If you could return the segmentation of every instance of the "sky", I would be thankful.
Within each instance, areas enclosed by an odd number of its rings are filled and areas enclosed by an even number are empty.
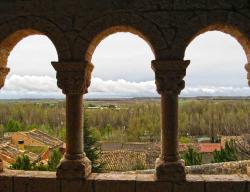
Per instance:
[[[149,97],[159,96],[154,82],[154,74],[151,68],[151,62],[154,58],[153,52],[145,41],[136,35],[129,33],[117,33],[109,36],[102,41],[97,47],[92,58],[92,62],[95,67],[93,72],[92,81],[87,98]],[[246,96],[250,95],[250,89],[247,84],[246,73],[244,66],[247,62],[244,51],[239,43],[231,36],[221,32],[216,31],[205,33],[195,38],[188,46],[185,53],[185,59],[192,60],[187,70],[187,74],[184,80],[186,81],[186,88],[182,91],[181,96],[189,97],[196,96]],[[7,65],[11,70],[7,77],[4,88],[0,92],[0,99],[39,98],[63,98],[64,96],[56,84],[56,73],[51,64],[51,61],[58,61],[57,52],[52,42],[46,36],[34,35],[23,39],[16,45],[10,54]]]

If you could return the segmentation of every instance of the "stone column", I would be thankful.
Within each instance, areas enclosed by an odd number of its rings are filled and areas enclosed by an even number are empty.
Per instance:
[[[249,87],[250,85],[250,63],[247,63],[245,66],[246,71],[248,72],[247,76],[248,82]]]
[[[4,85],[6,77],[10,70],[9,69],[9,68],[4,67],[0,67],[0,90]],[[3,171],[3,162],[0,157],[0,172]]]
[[[5,67],[0,67],[0,90],[4,85],[6,77],[8,74],[10,70],[9,68]]]
[[[59,88],[61,88],[63,93],[66,94],[66,152],[57,170],[57,177],[61,179],[73,179],[86,178],[91,172],[91,162],[86,156],[83,150],[83,109],[82,111],[83,103],[83,94],[87,93],[87,90],[90,84],[91,73],[93,69],[93,65],[89,63],[85,62],[81,63],[75,62],[69,63],[61,62],[52,62],[53,66],[57,72],[57,83]]]
[[[155,72],[155,80],[158,92],[161,96],[161,153],[159,157],[156,161],[156,176],[158,180],[171,181],[183,181],[186,179],[185,172],[184,162],[180,159],[178,149],[178,96],[183,88],[185,87],[185,83],[183,79],[186,74],[186,69],[190,62],[191,61],[162,61],[156,60],[152,62],[152,68]]]
[[[247,63],[245,66],[245,68],[247,72],[247,77],[249,88],[250,86],[250,63]],[[250,166],[247,166],[247,174],[250,178]]]

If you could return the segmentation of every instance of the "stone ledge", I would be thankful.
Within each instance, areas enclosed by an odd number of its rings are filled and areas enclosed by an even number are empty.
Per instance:
[[[197,192],[229,192],[227,191],[247,192],[250,185],[250,178],[246,175],[187,175],[187,181],[183,182],[175,182],[157,181],[154,174],[137,174],[113,173],[91,174],[85,181],[80,179],[78,180],[65,180],[57,179],[55,172],[20,171],[13,170],[6,170],[0,174],[0,192],[27,192],[25,191],[34,192],[76,192],[80,191],[89,192],[137,192],[190,192],[188,191]]]

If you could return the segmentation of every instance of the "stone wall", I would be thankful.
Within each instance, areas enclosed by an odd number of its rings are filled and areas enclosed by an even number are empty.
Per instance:
[[[247,167],[250,166],[250,160],[246,160],[242,161],[237,161],[218,163],[208,164],[192,166],[186,166],[186,172],[189,174],[247,174]]]
[[[241,0],[237,1],[229,0],[196,0],[192,1],[182,0],[144,0],[143,2],[140,0],[104,0],[100,2],[99,0],[73,0],[69,1],[63,0],[54,1],[46,0],[41,0],[25,1],[19,0],[11,1],[0,1],[0,40],[1,66],[5,66],[9,53],[19,40],[27,36],[35,34],[43,34],[48,36],[54,44],[57,50],[60,61],[82,61],[86,60],[90,62],[93,52],[100,41],[109,35],[116,32],[130,32],[138,35],[148,42],[155,54],[156,59],[160,60],[169,59],[176,60],[183,59],[186,47],[196,36],[206,31],[213,30],[219,30],[230,34],[236,38],[241,44],[246,52],[248,59],[250,56],[249,52],[250,8],[250,4],[248,0]]]
[[[178,183],[172,182],[156,181],[153,174],[92,174],[85,180],[63,180],[57,179],[54,172],[36,172],[14,171],[6,171],[0,174],[0,192],[78,192],[82,191],[87,192],[191,192],[249,192],[250,186],[250,179],[245,175],[215,175],[211,176],[207,175],[187,175],[187,181]]]
[[[8,57],[11,51],[19,41],[25,37],[36,34],[46,35],[52,42],[56,48],[59,61],[52,64],[57,71],[58,85],[63,91],[67,98],[67,159],[58,168],[58,180],[54,174],[46,173],[15,172],[5,173],[0,173],[0,192],[40,192],[85,191],[120,192],[141,191],[146,192],[155,191],[205,191],[222,192],[230,191],[245,192],[249,190],[248,179],[243,176],[188,176],[188,181],[180,183],[158,181],[154,180],[153,175],[132,175],[92,174],[84,183],[83,180],[65,181],[59,179],[73,175],[77,178],[90,174],[90,163],[82,154],[82,131],[81,127],[82,109],[82,95],[87,92],[93,67],[91,63],[92,55],[99,43],[110,34],[117,32],[130,32],[144,39],[150,46],[155,56],[153,67],[156,77],[157,90],[162,95],[162,101],[174,101],[172,102],[162,102],[162,108],[166,109],[161,113],[167,120],[162,122],[162,159],[158,159],[156,170],[159,180],[174,179],[184,180],[183,168],[178,158],[177,146],[177,100],[177,96],[184,87],[184,78],[189,61],[183,61],[186,48],[193,39],[200,34],[212,30],[218,30],[229,34],[236,38],[243,47],[249,63],[250,59],[250,0],[135,0],[20,0],[0,0],[0,89],[4,86],[5,78],[9,71],[7,64]],[[245,67],[250,74],[250,64]],[[177,169],[171,167],[174,161]],[[250,75],[248,77],[250,86]],[[173,95],[164,93],[174,93]]]

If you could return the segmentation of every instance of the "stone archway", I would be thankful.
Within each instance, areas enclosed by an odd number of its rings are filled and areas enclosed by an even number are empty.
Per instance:
[[[38,17],[18,17],[11,20],[8,20],[1,24],[0,25],[0,57],[1,59],[0,66],[6,65],[6,58],[15,45],[22,39],[27,36],[32,35],[39,34],[47,36],[52,42],[56,48],[58,55],[59,60],[69,60],[71,56],[70,49],[67,40],[64,35],[62,31],[55,25],[49,21]]]
[[[183,27],[178,34],[177,42],[175,43],[176,47],[180,51],[182,56],[184,57],[185,51],[187,47],[194,38],[205,32],[212,31],[220,31],[230,35],[234,37],[242,46],[247,56],[248,60],[250,60],[250,35],[248,32],[250,29],[250,20],[242,16],[231,12],[221,11],[219,12],[215,12],[208,14],[202,14],[198,16],[191,18],[189,24]]]
[[[10,70],[7,67],[7,63],[8,57],[10,53],[17,43],[27,36],[39,34],[42,35],[46,35],[52,42],[55,46],[57,51],[59,60],[66,60],[70,58],[70,51],[66,40],[62,32],[54,25],[48,21],[39,18],[33,17],[29,17],[27,18],[23,17],[19,17],[5,22],[0,25],[0,59],[0,87],[3,87],[6,76]]]
[[[246,55],[248,62],[246,65],[246,68],[248,72],[248,80],[250,85],[250,47],[250,35],[248,31],[250,31],[250,20],[238,14],[230,12],[225,11],[215,12],[208,15],[207,14],[203,14],[190,20],[190,24],[184,27],[183,32],[178,34],[179,43],[176,43],[176,45],[181,45],[176,48],[184,58],[185,53],[186,49],[192,40],[201,34],[210,31],[219,31],[230,35],[238,41],[242,47]]]
[[[88,25],[84,28],[82,30],[75,42],[74,52],[74,56],[77,60],[82,59],[86,60],[86,61],[90,62],[93,53],[98,44],[106,37],[111,34],[118,32],[130,32],[140,37],[146,41],[150,46],[157,59],[158,55],[158,50],[166,49],[167,45],[166,41],[164,38],[162,33],[156,25],[144,18],[137,15],[120,13],[121,14],[114,14],[103,17],[94,21]]]

